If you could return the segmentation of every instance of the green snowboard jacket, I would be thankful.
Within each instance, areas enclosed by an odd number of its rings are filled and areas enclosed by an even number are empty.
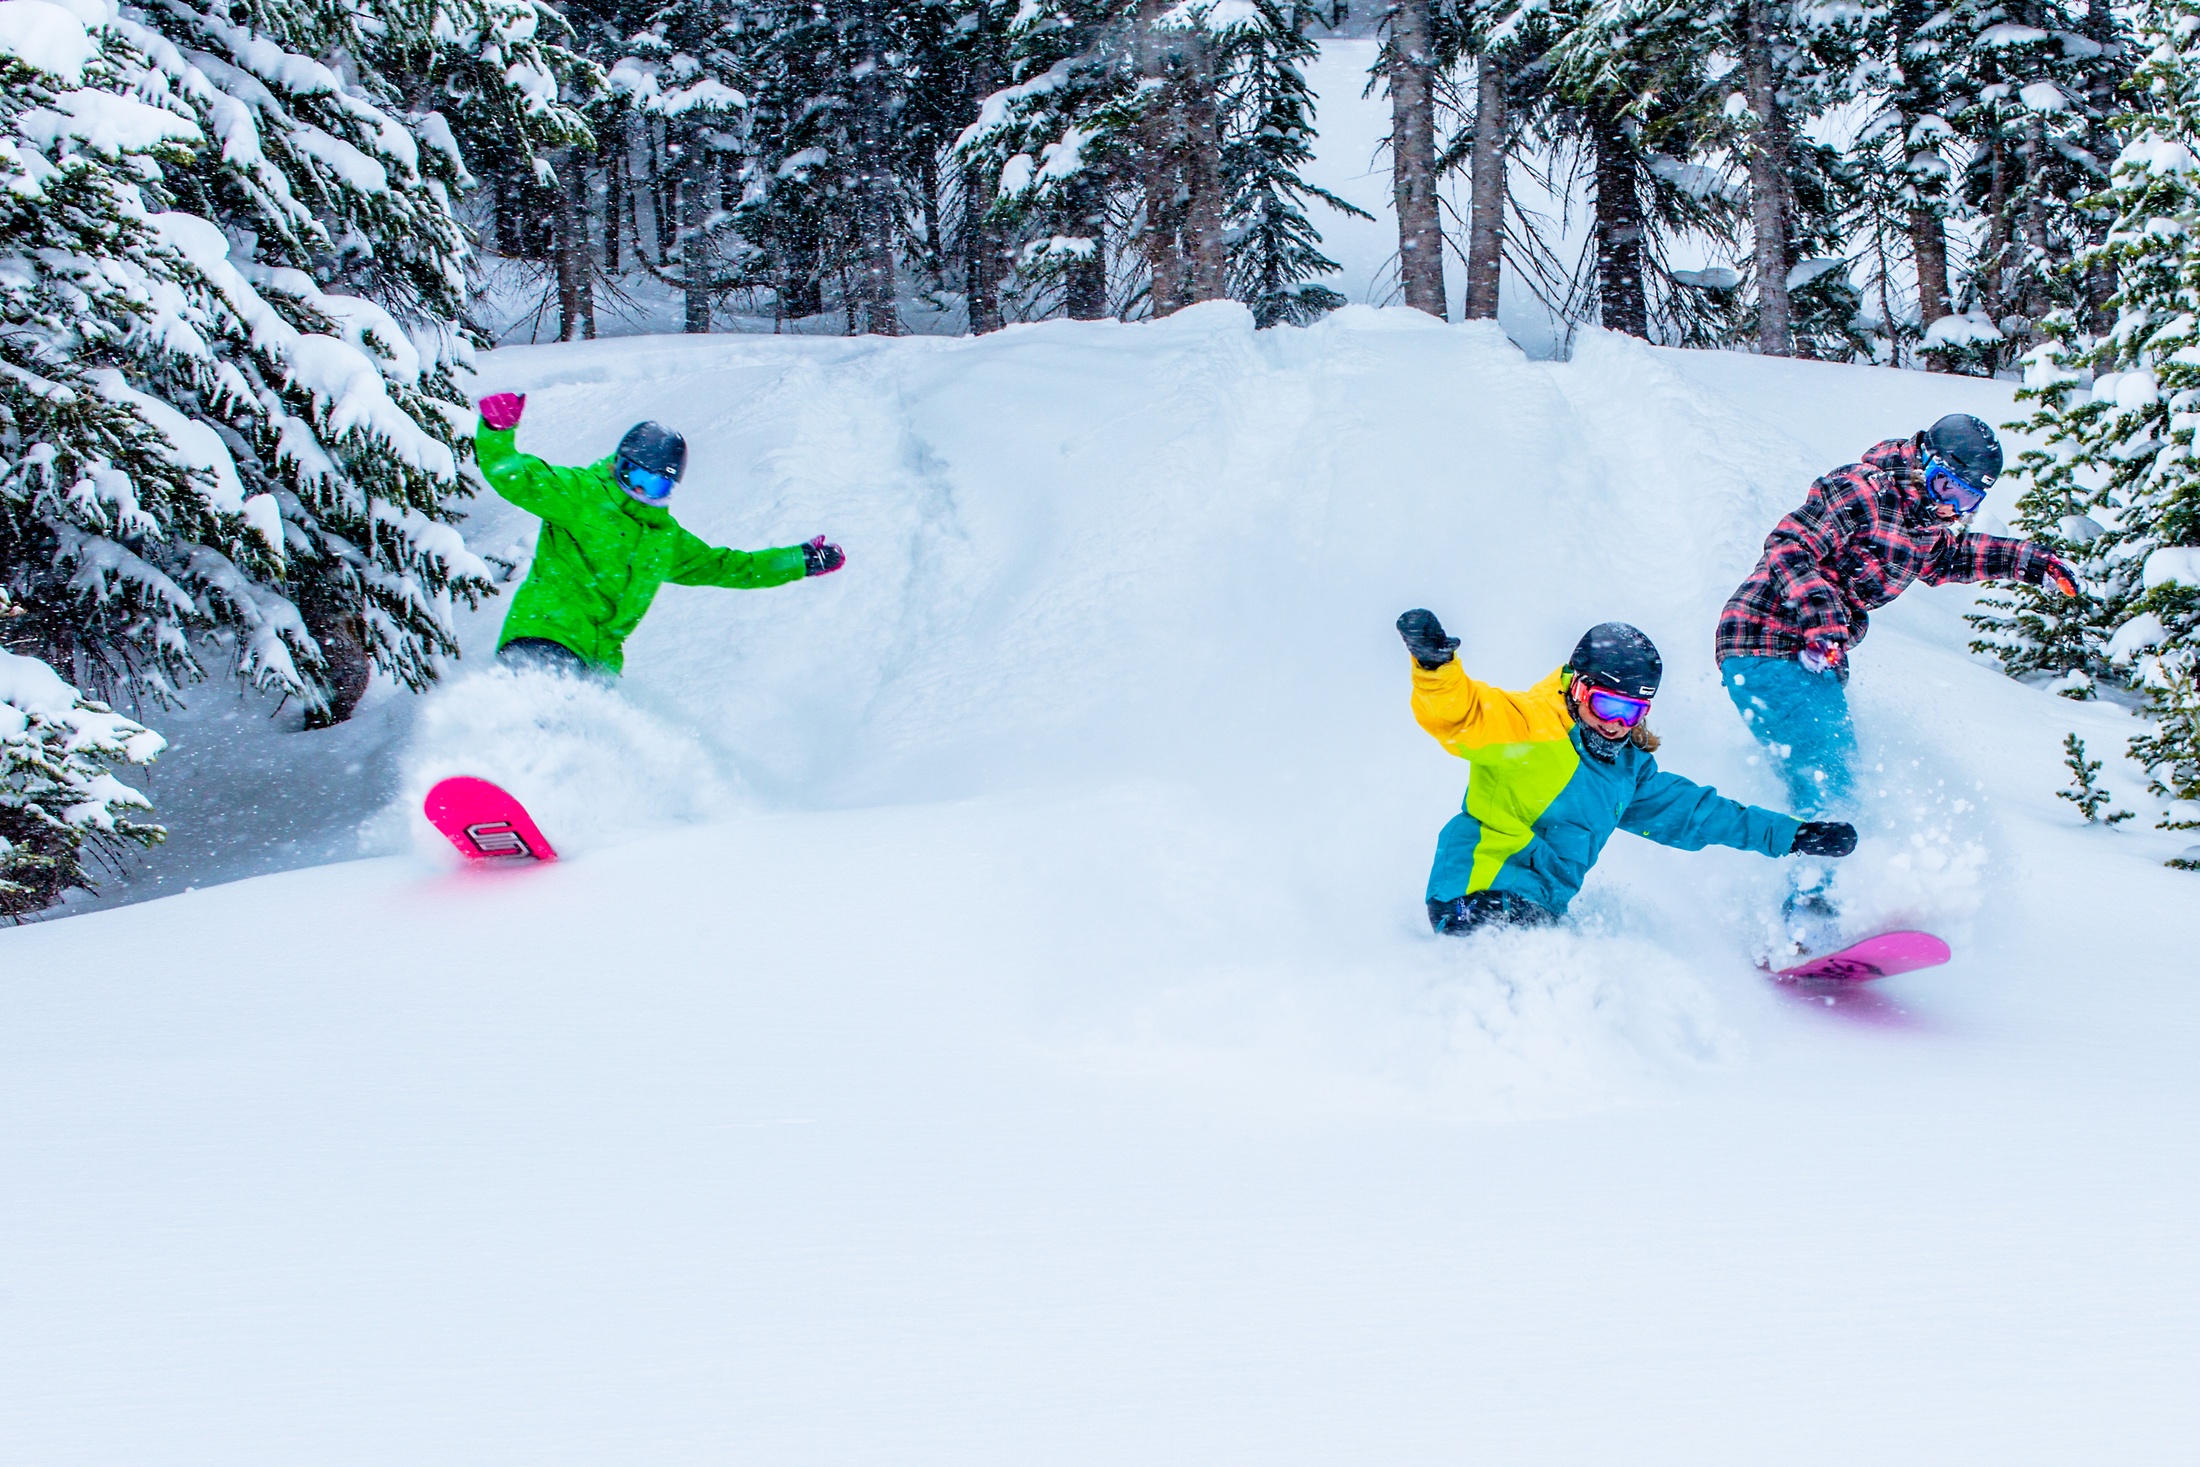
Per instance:
[[[488,483],[503,498],[543,520],[532,568],[513,600],[500,636],[499,647],[521,638],[545,638],[565,646],[593,666],[616,674],[623,669],[623,643],[639,624],[662,584],[751,588],[776,586],[804,578],[807,564],[800,545],[750,552],[712,547],[677,524],[665,508],[644,504],[624,491],[614,479],[612,457],[580,468],[555,466],[515,450],[515,430],[495,430],[482,423],[476,433],[477,462]]]

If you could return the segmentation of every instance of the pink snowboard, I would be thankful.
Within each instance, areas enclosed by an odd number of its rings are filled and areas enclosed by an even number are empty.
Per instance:
[[[430,789],[423,804],[426,817],[469,860],[511,859],[553,861],[557,855],[518,800],[501,788],[482,779],[461,776],[445,779]]]
[[[1786,969],[1772,971],[1772,976],[1782,981],[1859,982],[1935,966],[1949,961],[1952,952],[1946,943],[1934,935],[1918,931],[1898,930],[1871,936],[1842,949]]]

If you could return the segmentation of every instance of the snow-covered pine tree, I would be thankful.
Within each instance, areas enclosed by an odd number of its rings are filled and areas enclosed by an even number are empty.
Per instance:
[[[1733,181],[1706,155],[1723,126],[1723,51],[1717,27],[1703,25],[1695,8],[1665,0],[1584,0],[1567,10],[1549,58],[1553,82],[1537,125],[1549,143],[1581,161],[1591,187],[1593,217],[1592,274],[1580,296],[1594,302],[1596,318],[1607,328],[1648,339],[1653,318],[1665,316],[1672,336],[1685,344],[1718,344],[1731,336],[1737,314],[1731,305],[1675,279],[1664,258],[1673,240],[1690,235],[1730,239],[1742,207]]]
[[[146,801],[111,775],[112,765],[151,759],[160,737],[83,696],[48,664],[58,662],[117,687],[189,672],[191,634],[221,624],[274,676],[310,646],[296,617],[266,606],[252,577],[274,570],[281,527],[271,498],[246,499],[217,437],[131,386],[153,360],[204,353],[191,325],[202,283],[166,243],[161,219],[149,215],[142,185],[194,135],[191,123],[177,113],[119,94],[142,58],[115,37],[56,5],[19,0],[0,8],[0,919],[36,910],[85,880],[84,858],[158,840],[160,829],[135,817]]]
[[[1852,234],[1871,236],[1884,333],[1897,360],[1904,341],[1918,340],[1953,311],[1948,255],[1948,219],[1956,204],[1950,142],[1955,131],[1947,119],[1952,68],[1962,64],[1948,11],[1925,0],[1882,0],[1865,8],[1865,56],[1856,78],[1864,95],[1876,101],[1848,149],[1848,162],[1860,186]],[[1916,293],[1915,320],[1896,302],[1897,274],[1887,256],[1890,238],[1906,244]]]
[[[2134,676],[2151,691],[2154,731],[2133,741],[2132,752],[2154,771],[2159,791],[2178,801],[2200,800],[2200,464],[2194,448],[2200,417],[2200,254],[2193,241],[2200,219],[2200,8],[2196,0],[2148,0],[2137,20],[2143,112],[2127,120],[2133,135],[2114,165],[2110,188],[2089,203],[2115,218],[2104,242],[2081,252],[2068,273],[2114,272],[2113,327],[2102,337],[2087,332],[2079,305],[2056,311],[2044,323],[2049,339],[2029,354],[2022,397],[2036,404],[2029,426],[2044,443],[2019,461],[2030,486],[2018,507],[2027,532],[2046,540],[2080,567],[2090,595],[2066,618],[2034,593],[1976,622],[2010,670],[2090,675],[2108,670]]]
[[[999,169],[995,214],[1021,239],[1020,271],[1037,282],[1059,282],[1072,317],[1106,314],[1110,260],[1123,263],[1125,306],[1163,316],[1197,300],[1219,298],[1227,289],[1217,39],[1210,27],[1214,4],[1166,5],[1157,0],[1085,0],[1046,11],[1026,5],[1010,35],[1015,83],[987,99],[960,146],[966,155],[991,159]]]
[[[193,254],[226,248],[204,220],[160,209],[159,181],[201,136],[182,108],[125,94],[146,79],[145,58],[112,27],[86,27],[67,9],[21,1],[0,12],[0,244],[9,266],[0,276],[0,578],[9,602],[3,639],[10,650],[42,659],[111,698],[118,691],[163,695],[200,672],[193,639],[216,628],[233,637],[236,665],[256,682],[302,692],[320,656],[296,607],[275,587],[284,574],[285,533],[277,499],[241,478],[224,439],[184,405],[202,399],[251,400],[249,385],[221,360],[211,338],[239,309],[259,317],[269,308],[243,279],[209,281]]]
[[[1018,7],[1009,0],[917,0],[909,9],[910,88],[901,131],[908,138],[919,209],[924,221],[918,267],[944,291],[961,296],[969,331],[981,335],[1005,324],[1001,289],[1009,264],[997,220],[992,216],[998,169],[980,166],[955,151],[963,130],[978,116],[984,99],[1002,88],[1009,79],[1009,27]]]
[[[163,97],[200,123],[190,162],[163,175],[179,206],[202,220],[171,240],[215,290],[216,304],[201,326],[215,366],[150,382],[149,391],[219,433],[247,490],[271,494],[282,509],[284,571],[268,589],[305,619],[315,650],[287,679],[316,723],[347,717],[375,666],[415,689],[434,680],[439,658],[454,652],[451,600],[476,601],[491,585],[488,567],[467,552],[451,523],[464,494],[455,447],[467,417],[456,375],[469,349],[460,326],[466,292],[467,243],[452,197],[468,180],[452,128],[438,112],[406,107],[398,56],[382,48],[408,13],[333,0],[248,4],[219,0],[166,0],[124,9],[116,25],[152,62],[133,83],[141,95]],[[504,73],[515,89],[534,84],[516,63]],[[433,26],[450,27],[457,11],[422,12]]]
[[[561,340],[592,334],[593,310],[590,238],[593,209],[587,162],[595,144],[585,109],[602,92],[602,71],[579,52],[571,21],[541,0],[377,0],[357,39],[368,50],[357,59],[381,81],[377,103],[415,132],[423,146],[444,156],[423,159],[422,176],[448,210],[480,177],[497,179],[516,192],[545,237],[559,310]],[[414,314],[369,288],[338,282],[389,305],[402,321]]]
[[[963,166],[990,173],[994,181],[991,217],[1017,263],[1009,289],[1038,297],[1025,304],[1027,314],[1043,315],[1056,305],[1073,319],[1094,319],[1109,314],[1109,216],[1114,197],[1129,183],[1130,115],[1120,102],[1136,82],[1131,66],[1133,21],[1121,0],[1065,0],[1052,6],[1026,5],[1014,16],[1007,35],[1010,84],[983,98],[977,117],[956,142],[956,156]]]
[[[787,258],[783,237],[796,226],[791,211],[780,217],[767,202],[784,181],[774,165],[799,174],[804,159],[763,158],[752,138],[757,131],[752,77],[767,65],[774,5],[734,10],[702,0],[669,0],[646,8],[645,23],[617,44],[622,53],[611,66],[598,120],[608,135],[631,147],[627,127],[641,126],[660,258],[638,251],[641,263],[684,294],[684,330],[708,333],[714,304],[723,293],[772,273],[755,258],[757,241],[781,245],[775,278],[783,303],[793,296],[803,303],[792,314],[814,314],[818,266],[813,258]],[[748,241],[737,228],[736,209],[754,214],[759,208],[780,233],[752,227]],[[790,271],[807,287],[790,289]]]
[[[132,845],[148,846],[163,838],[162,828],[138,818],[149,805],[143,795],[113,776],[114,765],[148,763],[164,747],[161,737],[78,692],[42,661],[0,650],[0,921],[11,921],[50,905],[67,888],[88,884],[87,857],[112,859]],[[7,613],[9,599],[0,591],[0,617]]]
[[[1125,305],[1163,316],[1197,301],[1233,296],[1249,303],[1264,322],[1307,319],[1335,305],[1333,294],[1307,283],[1332,269],[1302,204],[1314,196],[1349,209],[1306,182],[1301,168],[1311,156],[1313,98],[1299,67],[1315,50],[1307,30],[1325,10],[1293,0],[1217,0],[1170,6],[1147,0],[1100,0],[1020,11],[1009,37],[1013,82],[985,99],[954,153],[967,167],[997,170],[992,218],[1018,250],[1018,275],[1030,286],[1062,288],[1061,303],[1074,318],[1106,314],[1110,260],[1123,263]]]
[[[1229,293],[1252,309],[1257,325],[1304,324],[1345,303],[1343,296],[1315,280],[1340,268],[1321,251],[1320,233],[1305,213],[1304,200],[1315,197],[1342,214],[1371,218],[1351,203],[1306,182],[1302,171],[1313,155],[1316,103],[1300,67],[1318,53],[1308,28],[1318,21],[1333,24],[1341,20],[1340,7],[1303,5],[1294,0],[1250,0],[1249,11],[1217,35],[1222,51],[1223,172],[1226,200]]]
[[[2057,309],[2083,305],[2088,278],[2067,268],[2077,252],[2098,241],[2108,221],[2082,203],[2107,183],[2108,157],[2095,155],[2110,144],[2095,104],[2111,92],[2121,56],[2108,10],[2045,0],[1968,0],[1949,9],[1940,24],[1965,64],[1948,75],[1949,120],[1973,146],[1963,189],[1983,228],[1983,238],[1958,289],[1958,303],[1976,321],[1969,347],[1949,354],[1989,372],[2020,356],[2041,339],[2040,322]],[[2088,26],[2108,29],[2100,40],[2086,34]]]
[[[1742,63],[1728,75],[1724,109],[1747,177],[1751,232],[1748,255],[1755,287],[1754,334],[1757,350],[1766,354],[1841,358],[1869,353],[1854,325],[1861,303],[1849,276],[1849,250],[1841,225],[1857,183],[1835,148],[1810,138],[1802,125],[1846,103],[1861,50],[1862,32],[1856,7],[1813,0],[1733,0],[1701,19],[1724,28],[1727,44]]]

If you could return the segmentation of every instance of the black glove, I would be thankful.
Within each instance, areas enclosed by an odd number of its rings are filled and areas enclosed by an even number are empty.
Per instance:
[[[813,577],[836,571],[845,564],[845,554],[840,546],[827,542],[822,534],[801,546],[804,555],[806,576]]]
[[[1402,614],[1397,621],[1397,629],[1419,666],[1425,670],[1433,670],[1451,662],[1461,640],[1446,635],[1434,613],[1424,609],[1414,609]]]
[[[1800,824],[1789,853],[1828,857],[1845,857],[1855,850],[1858,837],[1853,825],[1843,822],[1806,821]]]

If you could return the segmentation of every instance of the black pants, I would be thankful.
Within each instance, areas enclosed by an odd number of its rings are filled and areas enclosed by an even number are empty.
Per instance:
[[[1464,935],[1488,927],[1526,927],[1556,925],[1561,919],[1559,914],[1537,903],[1512,893],[1484,890],[1445,901],[1428,899],[1427,908],[1432,928],[1441,935]]]
[[[608,684],[615,680],[612,674],[589,663],[569,647],[548,638],[520,637],[504,644],[497,650],[496,659],[501,665],[520,671],[540,671],[560,674]]]

